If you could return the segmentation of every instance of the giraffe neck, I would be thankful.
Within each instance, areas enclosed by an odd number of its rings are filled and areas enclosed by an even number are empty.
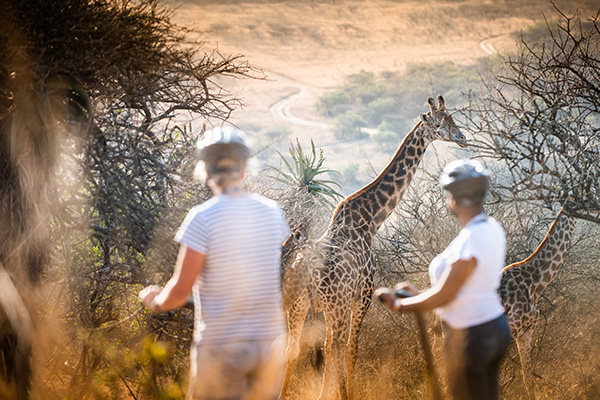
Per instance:
[[[554,278],[561,266],[568,250],[572,234],[574,230],[576,220],[572,217],[564,214],[562,208],[537,250],[524,260],[506,267],[505,270],[511,269],[516,267],[529,272],[532,279],[531,291],[534,296],[538,297]]]
[[[427,136],[420,121],[405,137],[392,159],[382,172],[370,183],[341,202],[335,210],[330,226],[330,231],[340,228],[354,229],[360,235],[370,243],[378,230],[394,209],[406,191],[423,156],[427,147],[431,141]]]

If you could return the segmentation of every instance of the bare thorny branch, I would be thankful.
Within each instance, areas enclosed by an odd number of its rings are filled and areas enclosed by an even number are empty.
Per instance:
[[[494,75],[497,81],[490,83],[482,95],[473,100],[463,112],[469,130],[474,132],[475,140],[473,148],[483,156],[497,160],[505,169],[500,183],[501,193],[506,199],[538,202],[550,206],[557,203],[565,206],[568,212],[579,218],[600,222],[600,64],[600,39],[598,14],[588,22],[583,22],[578,14],[570,18],[558,9],[561,20],[556,23],[547,22],[545,40],[541,42],[530,42],[524,33],[520,39],[521,49],[517,55],[506,57],[505,69]]]

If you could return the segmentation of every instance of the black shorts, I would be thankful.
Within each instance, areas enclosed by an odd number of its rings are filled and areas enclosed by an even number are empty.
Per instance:
[[[498,376],[501,362],[507,351],[511,341],[511,336],[509,326],[506,318],[503,313],[500,317],[480,325],[464,329],[454,329],[443,323],[446,372],[451,392],[454,400],[494,400],[498,398]]]

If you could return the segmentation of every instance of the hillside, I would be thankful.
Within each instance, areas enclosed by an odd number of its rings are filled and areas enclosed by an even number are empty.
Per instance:
[[[316,113],[314,104],[319,95],[330,89],[339,87],[348,75],[362,71],[402,71],[408,63],[450,60],[462,65],[468,65],[494,51],[509,52],[515,48],[515,35],[528,27],[541,22],[546,14],[550,19],[557,14],[552,4],[543,0],[471,1],[450,0],[446,1],[326,1],[276,1],[272,0],[240,1],[196,1],[170,0],[166,3],[177,8],[174,15],[176,22],[203,32],[200,36],[208,49],[216,48],[223,54],[243,54],[251,65],[264,71],[266,80],[219,81],[222,85],[243,98],[246,107],[235,112],[232,121],[250,134],[255,140],[255,148],[263,149],[256,159],[256,168],[260,170],[265,164],[277,164],[274,148],[285,152],[291,141],[298,136],[304,145],[311,137],[317,146],[324,149],[327,166],[349,174],[358,169],[356,185],[363,184],[390,159],[369,138],[350,142],[339,141],[334,137],[326,119]],[[578,5],[584,10],[591,10],[598,6],[592,1],[579,3],[563,0],[553,2],[564,12],[573,13]],[[278,110],[272,106],[291,95],[295,96]],[[355,190],[354,186],[343,188],[346,193]],[[444,149],[445,145],[435,144],[436,148]],[[427,111],[425,98],[422,111]],[[298,120],[309,120],[311,124]]]

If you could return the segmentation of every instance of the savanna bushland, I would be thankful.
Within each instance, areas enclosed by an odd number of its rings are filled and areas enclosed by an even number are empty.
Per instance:
[[[136,2],[71,0],[58,2],[3,2],[0,30],[1,231],[0,258],[3,270],[3,308],[11,331],[3,345],[17,343],[19,361],[31,366],[30,395],[40,399],[177,399],[184,398],[193,313],[189,308],[154,315],[140,308],[136,293],[149,282],[163,283],[169,278],[177,253],[172,238],[188,207],[208,199],[208,190],[191,179],[194,162],[193,144],[206,124],[227,120],[247,130],[256,142],[249,188],[280,202],[293,229],[302,227],[310,239],[320,236],[341,193],[348,194],[368,182],[387,161],[425,107],[427,95],[443,94],[472,143],[466,151],[440,146],[428,152],[424,164],[405,197],[376,238],[377,265],[376,286],[410,280],[423,289],[428,285],[426,270],[429,261],[446,246],[459,229],[446,210],[436,177],[448,158],[481,156],[496,176],[486,209],[504,225],[508,239],[507,263],[523,259],[538,247],[560,204],[568,204],[579,219],[568,257],[556,278],[543,294],[533,356],[537,391],[542,399],[594,399],[600,397],[599,324],[598,168],[599,33],[596,3],[555,2],[556,8],[547,2],[403,1],[243,1],[167,2],[181,8],[172,12],[154,0]],[[358,363],[358,398],[421,399],[426,395],[423,360],[413,317],[393,315],[378,304],[373,304],[362,327]],[[322,340],[319,315],[311,315],[291,396],[300,399],[316,397],[320,386],[316,348]],[[301,117],[322,123],[318,126],[296,125],[270,115],[270,104],[298,90],[297,81],[314,96],[302,99],[292,110]],[[525,398],[518,356],[512,349],[501,375],[502,399]],[[484,38],[495,38],[500,53],[481,58],[479,44]],[[439,366],[440,336],[431,317],[427,317]],[[0,397],[10,398],[15,385],[10,376],[0,388]],[[4,353],[2,372],[15,367]],[[17,303],[16,317],[7,311]],[[196,26],[183,29],[176,21]],[[260,92],[261,85],[277,89]]]

